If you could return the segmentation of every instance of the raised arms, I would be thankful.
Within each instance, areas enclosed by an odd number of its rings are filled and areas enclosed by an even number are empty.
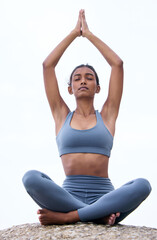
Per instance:
[[[123,84],[123,62],[114,51],[110,48],[101,40],[92,33],[90,32],[86,21],[85,16],[84,10],[80,10],[78,20],[76,26],[70,34],[61,42],[58,45],[48,56],[43,63],[43,70],[45,87],[47,96],[50,106],[56,125],[56,133],[64,121],[67,115],[70,110],[60,95],[57,81],[55,72],[55,68],[59,60],[65,51],[75,38],[82,35],[82,36],[87,38],[100,52],[111,67],[111,73],[109,85],[109,89],[107,99],[103,105],[101,112],[101,114],[104,120],[108,125],[110,124],[114,125],[118,114],[122,94]]]
[[[111,124],[112,128],[115,123],[116,119],[118,115],[120,103],[122,95],[123,83],[123,63],[122,61],[117,54],[102,41],[89,31],[87,23],[85,17],[84,11],[83,10],[81,19],[82,31],[82,36],[87,38],[100,52],[106,60],[111,67],[111,72],[109,86],[108,96],[102,108],[101,114],[106,123]],[[113,131],[112,132],[114,133],[114,129],[112,129]]]
[[[55,68],[59,60],[65,51],[75,38],[81,35],[81,29],[80,14],[75,28],[73,30],[65,39],[61,41],[58,45],[48,56],[43,63],[43,71],[45,88],[48,100],[56,125],[56,132],[57,132],[69,111],[68,107],[60,95],[56,76],[55,72]]]

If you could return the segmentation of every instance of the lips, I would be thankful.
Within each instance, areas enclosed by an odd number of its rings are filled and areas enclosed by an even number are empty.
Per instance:
[[[78,89],[79,90],[88,90],[88,88],[84,86],[83,86]]]

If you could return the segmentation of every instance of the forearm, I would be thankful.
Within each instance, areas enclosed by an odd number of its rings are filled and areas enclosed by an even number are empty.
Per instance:
[[[119,56],[108,46],[101,40],[92,33],[89,30],[85,37],[97,48],[106,60],[111,67],[114,66],[122,66],[123,63]]]
[[[57,64],[59,60],[65,51],[72,42],[78,35],[76,31],[74,29],[70,34],[61,41],[57,46],[48,56],[43,63],[43,67],[47,68],[51,67],[55,67]]]

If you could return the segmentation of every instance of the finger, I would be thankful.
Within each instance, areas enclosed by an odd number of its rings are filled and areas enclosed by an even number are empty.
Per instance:
[[[85,20],[85,10],[82,10],[82,16]]]
[[[81,18],[82,12],[82,10],[80,10],[79,13],[79,18]]]

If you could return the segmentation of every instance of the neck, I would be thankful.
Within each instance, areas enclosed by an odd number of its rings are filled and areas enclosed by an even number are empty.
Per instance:
[[[82,115],[86,117],[92,114],[95,114],[95,110],[93,105],[93,101],[89,102],[90,101],[77,101],[77,106],[75,112],[77,114],[78,114]]]

